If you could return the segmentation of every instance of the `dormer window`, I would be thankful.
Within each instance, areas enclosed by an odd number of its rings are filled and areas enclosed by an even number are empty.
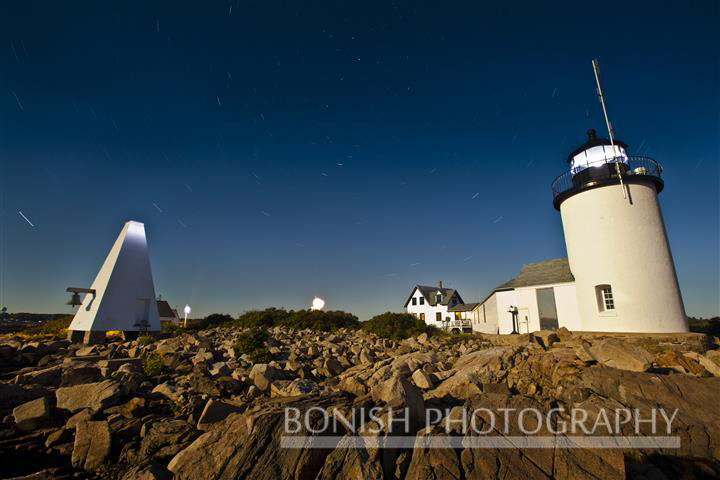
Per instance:
[[[440,304],[441,302],[442,304],[442,293],[438,291],[436,295],[436,303]]]

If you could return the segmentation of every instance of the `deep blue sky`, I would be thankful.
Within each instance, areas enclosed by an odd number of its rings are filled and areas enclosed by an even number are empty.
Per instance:
[[[63,312],[66,286],[89,286],[125,220],[145,221],[157,291],[175,305],[191,304],[198,315],[216,311],[232,313],[265,306],[306,307],[314,294],[327,298],[328,308],[351,311],[363,319],[385,310],[400,310],[413,284],[443,281],[471,302],[516,274],[523,263],[565,256],[560,217],[551,204],[550,182],[566,169],[565,157],[582,141],[589,126],[605,131],[594,88],[591,57],[600,58],[609,111],[617,134],[637,154],[648,154],[663,164],[666,187],[660,199],[688,315],[710,316],[719,313],[720,20],[717,2],[531,2],[506,4],[431,2],[46,2],[24,1],[5,5],[0,25],[0,302],[12,311]]]

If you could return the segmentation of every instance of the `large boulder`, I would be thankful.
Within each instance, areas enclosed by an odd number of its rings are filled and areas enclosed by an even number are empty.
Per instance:
[[[39,426],[50,418],[50,409],[48,397],[42,397],[21,405],[12,410],[13,415],[15,422],[20,430],[31,431]]]
[[[213,424],[223,420],[232,413],[237,413],[242,411],[242,408],[222,401],[211,399],[207,401],[198,421],[197,428],[199,430],[206,430]]]
[[[109,426],[106,421],[88,421],[77,424],[73,451],[71,461],[74,467],[84,469],[89,472],[95,471],[103,464],[110,454],[111,448],[111,435]]]
[[[441,398],[448,397],[465,400],[484,391],[484,386],[488,384],[496,384],[504,381],[507,374],[507,370],[511,367],[514,351],[513,347],[503,346],[469,353],[460,357],[455,363],[452,369],[447,372],[448,377],[434,389],[429,392],[428,398]]]
[[[161,395],[169,400],[173,402],[178,402],[181,396],[182,392],[178,390],[175,386],[167,382],[164,382],[154,387],[151,393]]]
[[[267,364],[259,363],[258,364],[254,364],[249,374],[249,378],[254,383],[256,387],[262,391],[269,391],[272,381],[279,378],[279,372],[273,367]]]
[[[56,386],[60,385],[62,370],[62,366],[56,366],[52,367],[33,371],[17,375],[15,379],[15,383],[20,384],[29,384],[47,386]]]
[[[171,419],[151,423],[143,425],[140,434],[142,438],[140,449],[140,454],[141,458],[150,459],[160,462],[164,464],[194,441],[200,433],[190,424],[184,420],[176,419]]]
[[[297,435],[307,436],[324,435],[344,435],[345,431],[337,432],[333,429],[333,422],[327,422],[320,412],[333,406],[342,409],[351,409],[351,397],[346,394],[334,394],[323,397],[310,399],[299,399],[284,397],[269,400],[252,411],[230,415],[224,422],[217,424],[174,457],[167,466],[175,474],[175,480],[202,478],[208,480],[215,480],[235,478],[251,478],[255,480],[290,480],[306,478],[316,478],[329,452],[325,449],[315,448],[281,448],[281,437]],[[288,408],[296,408],[300,419],[299,430],[286,431],[285,416]],[[310,425],[306,425],[303,419],[307,411]],[[307,430],[307,426],[315,432]]]
[[[317,395],[321,391],[317,383],[312,380],[306,379],[295,379],[291,381],[284,381],[284,385],[279,382],[271,384],[271,396],[275,397],[280,396],[290,396],[313,395]]]
[[[101,381],[102,377],[100,369],[97,366],[87,365],[85,366],[79,366],[71,368],[67,368],[63,370],[60,382],[60,386],[65,387],[73,386],[90,383],[95,383]]]
[[[653,409],[662,409],[668,416],[672,416],[677,409],[677,414],[672,422],[671,435],[680,437],[680,448],[673,451],[672,455],[696,458],[705,458],[720,462],[720,410],[713,407],[720,391],[720,378],[714,377],[702,378],[681,374],[664,375],[615,370],[610,368],[596,366],[583,371],[576,381],[575,387],[566,389],[568,394],[565,400],[572,402],[572,393],[579,391],[588,392],[592,395],[581,403],[581,406],[594,399],[608,399],[609,405],[600,404],[608,410],[616,408],[618,404],[623,407],[639,411],[643,418],[649,418]],[[653,435],[650,424],[640,424],[640,434]],[[658,412],[658,430],[664,430],[665,422]],[[635,435],[630,430],[626,435]]]
[[[589,351],[595,361],[603,365],[622,370],[626,370],[640,372],[646,371],[651,365],[653,361],[653,357],[648,351],[637,345],[631,344],[615,337],[602,340],[596,341],[589,347]]]
[[[425,403],[421,391],[406,378],[401,375],[395,375],[383,383],[373,388],[371,392],[372,398],[375,402],[382,402],[387,406],[395,410],[401,407],[408,409],[401,415],[404,419],[405,414],[409,415],[411,432],[405,432],[406,435],[410,434],[414,434],[416,429],[424,424],[425,418]]]
[[[532,449],[510,448],[465,448],[459,456],[463,474],[460,478],[511,478],[544,479],[556,478],[597,480],[624,478],[625,468],[622,450],[616,449],[567,449],[558,447]],[[546,412],[547,408],[533,399],[518,395],[491,394],[474,396],[466,405],[468,419],[474,416],[475,426],[471,423],[465,435],[465,441],[479,440],[477,431],[488,432],[482,434],[483,441],[494,440],[500,444],[514,437],[557,437],[562,441],[563,434],[552,433],[561,431],[556,422],[523,413],[529,411]],[[437,462],[432,462],[432,454],[426,453],[429,457],[427,462],[436,471],[441,469]],[[412,463],[416,461],[416,455],[423,455],[423,450],[415,450]]]
[[[418,369],[412,374],[412,379],[416,386],[424,390],[432,388],[433,382],[431,378],[424,370]]]
[[[334,451],[327,456],[322,467],[316,478],[318,480],[352,479],[363,480],[373,480],[383,478],[384,474],[380,461],[363,448],[358,448],[351,446],[353,442],[357,441],[358,437],[350,436],[344,436]]]
[[[96,411],[99,411],[116,403],[120,399],[124,392],[122,384],[112,380],[106,380],[101,382],[78,385],[70,387],[61,387],[56,390],[57,408],[64,409],[73,412],[86,408],[90,408]]]

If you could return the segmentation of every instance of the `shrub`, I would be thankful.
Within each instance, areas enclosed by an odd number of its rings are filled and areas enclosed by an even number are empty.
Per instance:
[[[362,330],[373,333],[381,337],[396,340],[400,340],[426,333],[429,335],[437,335],[440,331],[436,328],[428,325],[423,321],[408,313],[397,313],[387,312],[376,316],[362,323]]]
[[[163,333],[172,335],[173,336],[179,335],[184,330],[181,326],[169,321],[165,321],[167,322],[162,322],[161,329]]]
[[[40,337],[63,337],[67,335],[67,330],[74,316],[69,315],[48,321],[42,324],[28,328],[19,332],[21,336],[33,338]]]
[[[255,310],[246,312],[239,316],[236,322],[238,326],[246,328],[267,327],[277,325],[290,314],[285,309],[268,308],[264,310]]]
[[[146,346],[154,342],[154,338],[152,336],[148,335],[143,335],[145,336],[139,336],[137,340],[139,345],[144,346]]]
[[[358,328],[360,324],[355,316],[347,312],[339,311],[299,310],[298,311],[270,308],[262,311],[252,311],[242,314],[235,323],[241,327],[248,328],[282,326],[298,329],[308,329],[324,331],[332,331],[342,328]]]
[[[154,377],[160,374],[162,370],[164,363],[162,354],[158,352],[151,352],[144,357],[142,362],[144,374],[149,377]]]
[[[688,322],[690,331],[697,333],[702,333],[715,336],[720,338],[720,317],[715,317],[707,319],[702,318],[688,317]]]
[[[187,330],[196,331],[216,327],[233,323],[234,321],[233,317],[227,314],[219,314],[215,313],[207,316],[202,319],[196,319],[188,322]]]
[[[255,328],[248,331],[241,333],[239,338],[235,345],[235,349],[241,354],[247,355],[253,363],[268,363],[273,360],[273,356],[264,345],[268,337],[267,333],[263,330],[259,328]]]

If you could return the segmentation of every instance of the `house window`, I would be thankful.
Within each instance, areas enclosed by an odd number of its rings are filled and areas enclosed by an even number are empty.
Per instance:
[[[412,298],[412,305],[417,305],[417,298]]]
[[[436,295],[436,303],[442,303],[442,295],[439,291]]]
[[[461,320],[461,313],[459,312],[455,312],[455,319],[457,320]]]
[[[442,320],[442,316],[441,312],[436,312],[436,321],[441,322]]]
[[[425,315],[424,313],[420,313],[419,315],[419,319],[423,321],[425,321]]]
[[[419,299],[419,303],[420,305],[424,305],[425,302],[423,301],[425,300],[424,297],[420,297]]]
[[[606,311],[610,311],[615,310],[615,306],[613,293],[610,285],[599,285],[595,287],[596,289],[596,295],[598,303],[598,308],[600,312]]]

